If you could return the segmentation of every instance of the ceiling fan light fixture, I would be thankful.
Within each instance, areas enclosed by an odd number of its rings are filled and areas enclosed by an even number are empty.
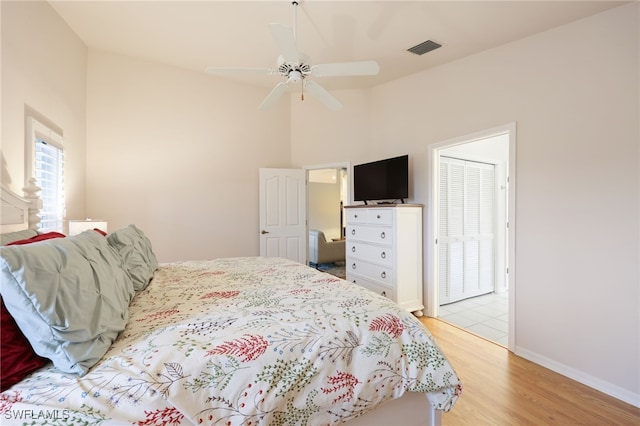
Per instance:
[[[293,70],[289,72],[288,77],[288,82],[291,83],[296,83],[300,81],[302,77],[302,76],[301,72],[297,70]]]

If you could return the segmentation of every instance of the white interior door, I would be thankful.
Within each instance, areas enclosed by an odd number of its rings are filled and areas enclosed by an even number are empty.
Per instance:
[[[308,233],[306,219],[306,171],[299,169],[259,169],[260,188],[259,192],[260,202],[260,256],[287,258],[302,263],[307,264],[307,237]]]
[[[439,268],[439,304],[449,303],[494,291],[495,281],[494,267],[495,263],[494,236],[495,194],[494,165],[445,157],[440,158],[440,197],[438,230]]]

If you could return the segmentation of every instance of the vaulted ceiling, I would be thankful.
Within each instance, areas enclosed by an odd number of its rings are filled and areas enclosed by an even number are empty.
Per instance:
[[[309,55],[313,64],[376,59],[381,67],[378,76],[323,78],[322,85],[329,89],[370,87],[477,53],[627,3],[623,1],[346,1],[300,0],[295,13],[293,3],[287,0],[267,1],[219,1],[215,0],[183,1],[50,1],[51,5],[88,47],[167,64],[204,73],[205,67],[275,67],[279,52],[267,24],[274,22],[292,26],[297,13],[297,49]],[[271,87],[280,80],[278,76],[258,75],[224,77],[258,86]],[[438,42],[442,47],[421,56],[410,53],[407,49],[427,40]]]

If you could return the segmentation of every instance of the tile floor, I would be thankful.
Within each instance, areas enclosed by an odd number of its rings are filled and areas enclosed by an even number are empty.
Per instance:
[[[440,319],[493,341],[503,346],[507,346],[508,330],[508,292],[498,294],[492,293],[467,299],[449,304],[440,306]]]

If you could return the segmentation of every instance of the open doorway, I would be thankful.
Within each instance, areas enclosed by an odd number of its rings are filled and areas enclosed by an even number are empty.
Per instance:
[[[515,344],[513,329],[514,271],[512,267],[515,229],[512,213],[515,197],[515,123],[431,145],[429,150],[430,162],[433,168],[430,201],[431,208],[427,220],[428,241],[432,242],[427,260],[429,275],[427,283],[427,307],[428,315],[437,317],[502,345],[512,348]]]
[[[348,173],[348,164],[334,164],[308,167],[308,187],[307,191],[309,240],[309,265],[318,269],[342,278],[346,277],[345,272],[344,206],[348,203],[349,196]]]

